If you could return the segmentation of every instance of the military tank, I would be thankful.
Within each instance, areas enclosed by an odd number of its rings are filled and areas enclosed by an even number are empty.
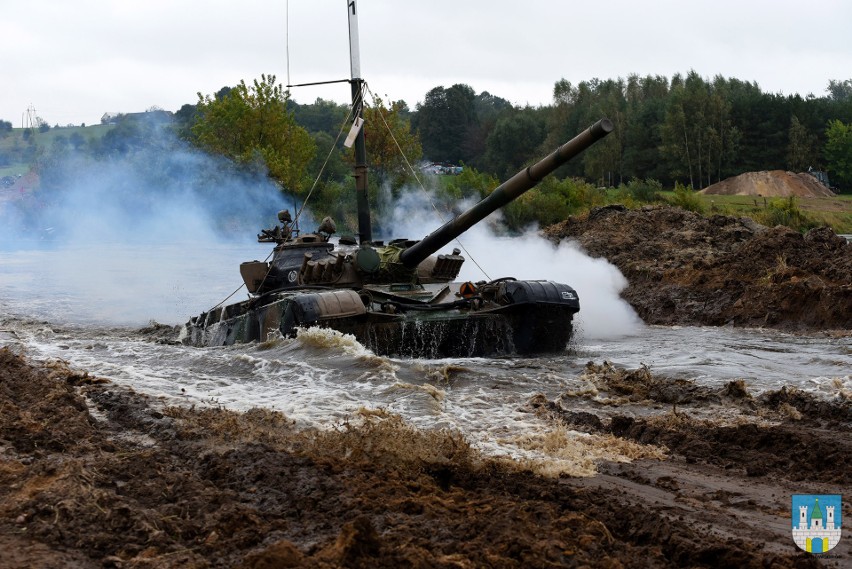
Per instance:
[[[319,326],[354,335],[360,343],[381,355],[431,358],[537,354],[564,350],[573,334],[573,318],[580,308],[577,292],[568,285],[547,280],[519,280],[509,277],[477,282],[455,282],[465,259],[458,250],[435,256],[438,251],[493,212],[513,201],[563,164],[612,131],[614,125],[607,119],[602,119],[535,164],[524,169],[496,188],[492,193],[421,240],[396,239],[386,243],[372,240],[366,203],[366,161],[363,152],[363,128],[355,141],[356,175],[359,209],[359,240],[349,236],[334,240],[335,224],[327,217],[314,233],[301,233],[295,229],[288,211],[278,214],[281,225],[261,231],[257,240],[275,244],[270,260],[241,263],[240,271],[250,296],[249,300],[213,309],[190,319],[182,335],[184,343],[203,347],[266,340],[272,335],[294,336],[300,328]]]
[[[301,234],[288,211],[279,213],[280,225],[260,232],[258,241],[275,243],[270,261],[252,261],[241,264],[240,271],[250,296],[246,301],[215,308],[190,319],[181,333],[182,342],[197,346],[220,346],[242,342],[265,341],[272,335],[294,336],[300,328],[319,326],[354,335],[359,342],[381,355],[430,358],[533,354],[563,350],[573,336],[572,318],[580,309],[577,292],[568,285],[545,280],[518,280],[510,277],[478,282],[455,282],[464,261],[458,249],[434,256],[439,250],[493,212],[521,196],[544,177],[613,130],[610,120],[602,119],[534,165],[519,172],[478,203],[421,240],[396,239],[386,243],[373,240],[367,190],[367,164],[363,114],[364,81],[361,77],[356,0],[346,1],[349,31],[351,79],[287,86],[288,88],[346,82],[351,85],[353,124],[344,146],[354,146],[358,237],[341,237],[334,243],[335,224],[327,218],[314,233]]]

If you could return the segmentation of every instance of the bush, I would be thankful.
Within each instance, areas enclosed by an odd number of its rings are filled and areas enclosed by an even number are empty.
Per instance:
[[[819,225],[817,222],[809,218],[798,208],[796,199],[793,195],[789,197],[770,200],[764,209],[756,213],[755,218],[758,222],[768,226],[784,225],[798,231],[803,232]]]
[[[455,176],[450,177],[443,189],[450,198],[457,199],[465,199],[472,198],[481,199],[490,194],[494,189],[500,185],[500,181],[491,174],[480,172],[474,168],[464,165],[462,172]]]
[[[676,182],[674,190],[674,195],[670,200],[671,204],[696,213],[704,213],[704,206],[701,200],[691,187],[687,187],[677,182]]]
[[[662,189],[662,185],[659,181],[651,179],[641,180],[637,178],[633,178],[628,183],[623,185],[623,190],[632,198],[638,202],[650,203],[659,200]]]

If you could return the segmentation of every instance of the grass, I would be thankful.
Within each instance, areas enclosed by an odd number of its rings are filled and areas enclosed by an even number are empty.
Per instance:
[[[795,205],[805,217],[819,225],[829,225],[837,234],[852,234],[852,194],[841,194],[833,197],[795,198]],[[717,214],[751,217],[759,220],[762,215],[771,208],[772,201],[780,198],[767,198],[752,196],[724,195],[711,195],[695,194],[701,201],[707,214]],[[665,191],[660,194],[670,199],[674,197],[673,191]]]
[[[8,163],[0,159],[0,177],[9,175],[14,176],[28,172],[31,166],[32,160],[25,157],[34,155],[40,151],[49,149],[60,136],[68,139],[76,133],[82,135],[87,142],[101,138],[116,126],[99,124],[85,127],[80,126],[52,128],[45,132],[34,130],[29,139],[25,139],[24,133],[25,129],[19,128],[14,128],[4,136],[0,136],[0,157],[5,155],[10,157]]]

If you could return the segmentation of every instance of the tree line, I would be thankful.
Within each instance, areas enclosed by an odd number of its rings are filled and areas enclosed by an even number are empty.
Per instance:
[[[467,84],[432,89],[412,115],[412,127],[419,133],[425,155],[430,159],[464,164],[505,177],[535,158],[543,155],[605,115],[615,123],[615,132],[560,172],[564,176],[584,177],[601,185],[618,186],[632,179],[654,179],[671,188],[677,181],[696,190],[746,171],[783,169],[792,171],[827,170],[839,188],[852,191],[852,172],[847,165],[852,148],[842,128],[852,122],[852,80],[830,81],[824,97],[763,93],[756,83],[720,77],[708,80],[693,72],[672,77],[631,75],[625,79],[591,80],[574,85],[563,79],[554,84],[554,104],[541,107],[517,107],[486,92],[477,95]]]
[[[616,131],[574,161],[560,168],[554,179],[564,186],[539,189],[514,207],[519,224],[531,216],[522,211],[524,207],[540,211],[530,219],[538,222],[571,210],[577,199],[595,200],[589,189],[602,186],[631,188],[634,194],[665,187],[700,189],[731,176],[752,170],[827,170],[835,187],[852,192],[852,80],[830,81],[824,96],[765,94],[756,83],[718,76],[710,80],[692,71],[685,75],[593,79],[575,84],[563,79],[555,83],[551,106],[517,106],[500,97],[464,84],[434,87],[413,110],[403,101],[386,102],[369,96],[365,113],[372,199],[380,206],[413,179],[410,167],[422,160],[465,166],[465,176],[439,184],[435,189],[447,200],[485,195],[501,180],[546,154],[603,116],[612,119]],[[176,139],[229,159],[242,168],[265,173],[289,192],[305,199],[311,193],[314,208],[352,222],[351,156],[337,151],[351,119],[349,106],[321,99],[309,104],[297,104],[272,75],[223,89],[212,95],[199,94],[197,103],[185,105],[174,114]],[[102,157],[129,152],[153,142],[140,121],[120,121],[113,131],[84,149],[75,140],[74,149]],[[58,162],[49,156],[40,160],[44,168]]]

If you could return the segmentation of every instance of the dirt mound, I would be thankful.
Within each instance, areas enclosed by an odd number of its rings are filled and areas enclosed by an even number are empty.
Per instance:
[[[56,365],[33,365],[4,348],[0,358],[0,538],[4,568],[43,567],[89,568],[342,567],[545,567],[568,566],[623,567],[817,567],[821,561],[796,549],[789,536],[787,488],[753,480],[786,476],[781,463],[768,459],[766,470],[752,479],[737,479],[734,493],[721,475],[692,470],[683,460],[612,466],[612,473],[591,479],[548,480],[473,457],[465,442],[442,432],[420,434],[425,450],[413,454],[409,431],[394,433],[394,423],[379,417],[380,425],[364,431],[350,426],[318,437],[295,431],[291,422],[274,411],[256,410],[241,414],[218,409],[193,410],[157,407],[149,398]],[[632,438],[648,438],[650,429],[636,422],[616,422],[614,429]],[[848,464],[848,445],[830,448],[827,436],[818,451]],[[700,429],[683,430],[710,452],[718,452]],[[742,508],[759,509],[760,519],[743,522]],[[674,446],[678,437],[658,427],[655,432]],[[765,511],[763,501],[772,491],[781,497]],[[746,449],[729,460],[748,461],[752,449]],[[644,384],[649,395],[660,382],[650,378]],[[671,468],[684,471],[676,479]],[[849,555],[841,542],[838,553]],[[691,488],[701,482],[701,493]]]
[[[622,294],[647,324],[684,324],[761,326],[792,330],[852,330],[852,246],[828,228],[816,228],[804,235],[782,226],[767,228],[749,219],[716,215],[705,217],[678,208],[650,206],[635,211],[616,205],[593,209],[587,216],[574,217],[545,229],[544,233],[553,240],[576,239],[591,256],[605,258],[619,268],[630,284]]]
[[[812,175],[805,173],[796,173],[779,170],[771,171],[748,172],[722,181],[712,185],[699,192],[703,194],[718,195],[733,195],[775,197],[831,197],[836,195]]]

